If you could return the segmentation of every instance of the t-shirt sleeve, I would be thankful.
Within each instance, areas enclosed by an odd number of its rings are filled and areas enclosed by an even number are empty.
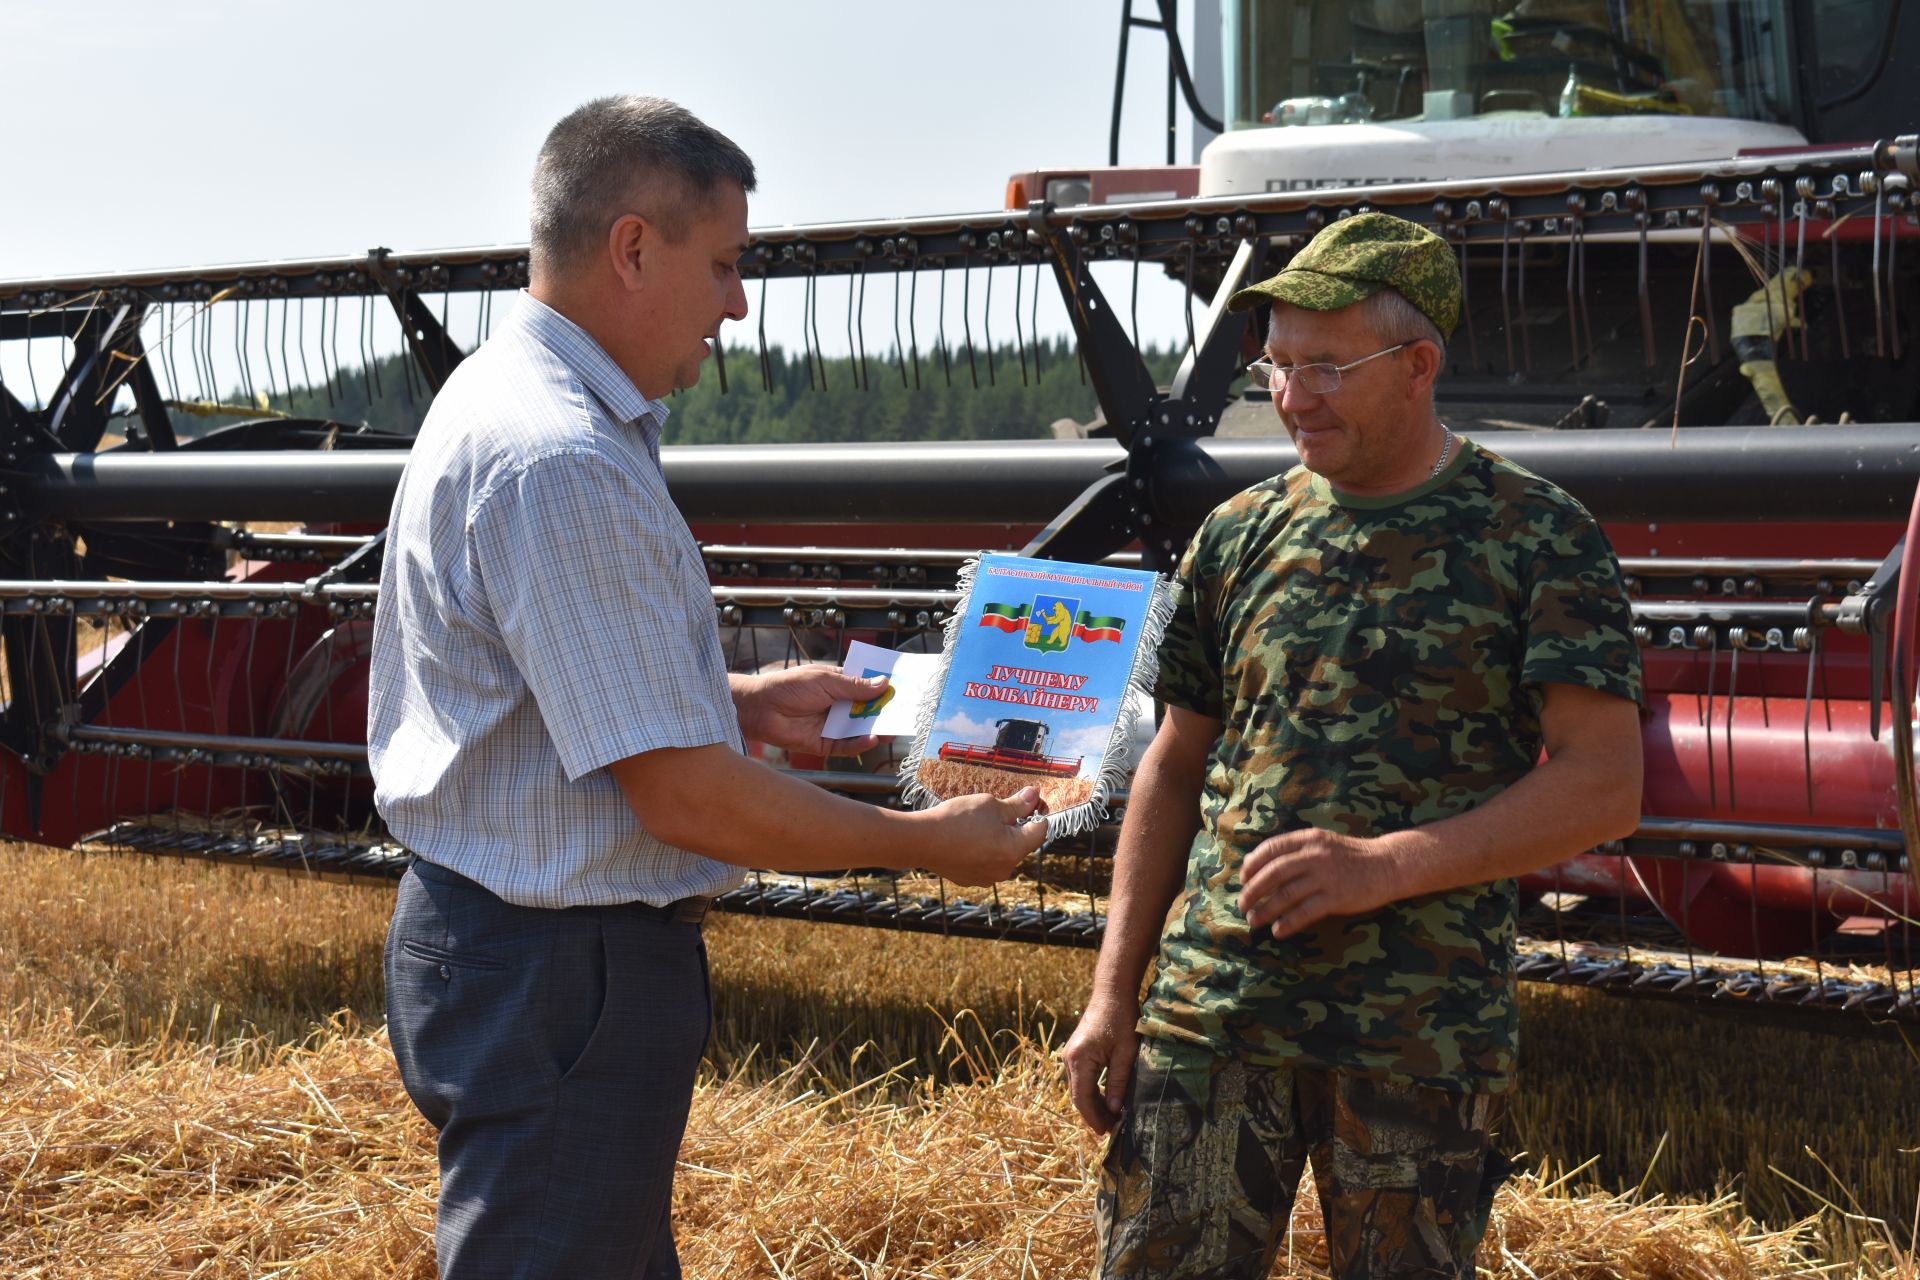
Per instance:
[[[1601,528],[1585,514],[1553,524],[1531,545],[1528,563],[1522,682],[1537,693],[1540,684],[1557,683],[1593,688],[1638,703],[1643,701],[1641,664],[1619,564]]]
[[[688,597],[676,512],[662,507],[637,479],[610,460],[585,450],[539,457],[508,476],[482,498],[470,521],[471,552],[487,611],[534,699],[570,781],[625,757],[660,748],[735,744],[739,730],[722,663],[701,644],[712,627],[709,599]]]
[[[1216,623],[1217,581],[1206,572],[1213,559],[1208,549],[1208,527],[1204,525],[1189,543],[1173,581],[1173,611],[1161,645],[1155,695],[1163,703],[1217,719],[1223,715],[1222,664]]]

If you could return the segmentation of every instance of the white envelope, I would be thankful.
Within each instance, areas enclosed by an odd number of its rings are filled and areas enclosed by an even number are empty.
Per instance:
[[[933,693],[941,654],[905,653],[852,640],[842,669],[845,674],[860,677],[886,673],[891,681],[888,693],[875,704],[840,701],[828,713],[823,736],[830,739],[870,736],[907,736],[916,732],[920,708]]]

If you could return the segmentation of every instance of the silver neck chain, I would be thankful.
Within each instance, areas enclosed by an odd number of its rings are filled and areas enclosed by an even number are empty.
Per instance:
[[[1429,480],[1438,478],[1449,462],[1453,448],[1455,437],[1450,428],[1443,424],[1443,447],[1438,459],[1430,470]]]

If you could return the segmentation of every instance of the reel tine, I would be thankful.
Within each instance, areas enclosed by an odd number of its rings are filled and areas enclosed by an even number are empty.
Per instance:
[[[361,384],[367,391],[367,407],[371,408],[375,401],[382,398],[380,384],[380,369],[372,357],[372,299],[361,293],[361,312],[359,316],[359,346],[361,350]]]
[[[1777,246],[1775,274],[1783,273],[1786,269],[1787,249],[1787,190],[1783,185],[1777,188],[1777,202],[1774,207],[1775,217],[1774,238]],[[1783,287],[1782,300],[1787,310],[1784,354],[1790,356],[1793,352],[1794,331],[1792,309],[1790,302],[1791,294]]]
[[[814,355],[819,367],[820,388],[825,391],[827,384],[827,373],[824,356],[824,348],[819,333],[819,309],[818,264],[815,258],[809,284],[811,295],[810,317],[805,320],[811,327]]]
[[[919,272],[916,244],[909,252],[909,293],[907,313],[910,350],[913,372],[913,389],[917,391],[922,388],[920,360],[917,339],[917,287]]]
[[[860,374],[859,367],[854,357],[857,347],[854,332],[855,278],[850,273],[847,277],[847,307],[846,328],[849,351],[849,367],[853,388],[860,389]]]
[[[896,362],[903,389],[910,387],[906,366],[906,348],[901,339],[900,319],[901,301],[901,272],[897,269],[892,273],[893,281],[893,335],[895,339]]]
[[[1131,336],[1135,351],[1140,350],[1138,327],[1138,294],[1140,270],[1140,258],[1137,243],[1132,264],[1130,304]]]
[[[1819,628],[1809,628],[1809,651],[1803,706],[1803,771],[1805,782],[1807,811],[1810,817],[1815,813],[1813,772],[1811,746],[1811,723],[1815,674],[1818,663],[1820,640]],[[1813,604],[1819,603],[1817,596]]]
[[[1702,209],[1703,216],[1698,269],[1708,341],[1709,360],[1716,365],[1721,359],[1719,336],[1711,279],[1712,244],[1711,240],[1713,224],[1709,209]]]
[[[160,346],[163,370],[167,379],[169,400],[177,402],[181,399],[174,349],[175,344],[174,303],[166,302],[163,309],[163,332]]]
[[[970,301],[971,251],[963,254],[963,289],[962,308],[963,324],[969,370],[973,387],[978,388],[977,367],[971,330]]]
[[[266,373],[265,384],[270,406],[274,399],[278,398],[278,381],[274,367],[271,345],[272,313],[272,299],[262,299],[263,322],[261,328],[261,350]]]
[[[1042,344],[1037,325],[1037,316],[1038,302],[1041,291],[1041,262],[1035,261],[1035,285],[1030,292],[1029,303],[1029,332],[1032,336],[1034,365],[1034,377],[1036,385],[1042,381]]]
[[[186,331],[184,340],[188,350],[190,370],[194,376],[197,391],[199,389],[200,375],[198,356],[198,309],[189,301],[186,319],[175,326],[176,331],[183,327]],[[195,395],[197,399],[204,399],[204,393]]]
[[[23,316],[24,332],[24,342],[30,393],[36,410],[44,408],[37,385],[37,374],[35,370],[33,324],[34,310],[30,303]]]
[[[1833,235],[1831,226],[1827,235],[1830,247],[1832,290],[1840,335],[1843,360],[1851,358],[1849,331],[1846,317],[1841,278],[1840,246],[1839,237]]]
[[[810,390],[816,390],[814,340],[813,333],[818,331],[810,326],[810,321],[817,309],[816,275],[811,274],[803,279],[802,292],[803,310],[801,330],[803,342],[803,353]]]
[[[1460,230],[1459,258],[1462,288],[1461,311],[1467,325],[1469,344],[1469,359],[1475,372],[1480,372],[1481,366],[1477,338],[1477,328],[1474,321],[1469,287],[1468,252],[1466,229],[1463,223]],[[1138,344],[1136,335],[1136,350]]]
[[[1026,340],[1021,315],[1023,292],[1024,265],[1016,260],[1014,264],[1016,290],[1013,313],[1016,330],[1016,342],[1019,358],[1023,388],[1029,384],[1026,350]]]
[[[865,315],[865,288],[867,281],[867,268],[864,256],[860,263],[858,286],[858,319],[857,330],[859,373],[860,386],[867,391],[871,391],[870,372],[864,335]],[[817,339],[817,320],[816,322],[816,343]]]
[[[402,326],[398,339],[395,358],[402,372],[402,387],[408,406],[412,407],[416,401],[416,381],[417,371],[414,357]]]
[[[1887,345],[1882,284],[1882,234],[1885,204],[1885,181],[1874,181],[1874,209],[1872,219],[1872,293],[1875,329],[1875,355],[1884,358],[1887,354]]]
[[[1903,359],[1903,355],[1897,307],[1900,292],[1897,286],[1897,249],[1899,241],[1899,209],[1896,203],[1894,215],[1888,221],[1887,277],[1888,319],[1892,358],[1896,361]]]
[[[294,412],[294,392],[288,346],[289,311],[293,305],[291,299],[283,297],[281,303],[280,347],[282,368],[285,374],[286,390],[286,407],[289,413]]]
[[[338,374],[337,337],[339,300],[334,298],[330,309],[328,295],[322,295],[320,316],[316,340],[330,410],[336,405],[341,386]],[[329,313],[331,309],[332,353],[329,357]]]
[[[1187,243],[1187,269],[1185,281],[1185,298],[1184,315],[1189,346],[1188,358],[1197,361],[1197,343],[1193,318],[1194,280],[1197,268],[1197,244],[1190,237]]]
[[[1650,217],[1643,209],[1635,218],[1638,232],[1637,291],[1643,334],[1643,364],[1650,369],[1658,365],[1650,287],[1649,262],[1649,229]]]
[[[1576,293],[1578,250],[1578,221],[1570,219],[1566,274],[1566,298],[1570,343],[1571,367],[1577,371],[1582,365],[1582,344],[1580,338],[1580,315],[1579,300]]]
[[[1808,203],[1811,191],[1810,181],[1801,178],[1796,184],[1796,194],[1800,197],[1796,202],[1797,238],[1795,256],[1796,275],[1805,270],[1805,247],[1808,213]],[[1810,358],[1810,327],[1803,324],[1801,334],[1801,355],[1803,359]]]
[[[1761,290],[1767,317],[1767,332],[1770,337],[1776,329],[1776,318],[1773,303],[1773,291],[1771,286],[1778,273],[1772,260],[1771,243],[1771,224],[1763,217],[1759,223],[1761,235]],[[1783,305],[1790,296],[1783,281]]]
[[[1733,731],[1741,646],[1735,641],[1731,646],[1727,712],[1725,727],[1725,745],[1727,761],[1729,809],[1737,811],[1737,801],[1735,771],[1735,745]]]
[[[1581,318],[1581,325],[1585,335],[1585,358],[1588,369],[1592,369],[1595,358],[1595,341],[1590,309],[1586,272],[1586,234],[1583,219],[1577,229],[1579,303]]]
[[[940,265],[940,279],[937,305],[938,313],[938,322],[936,342],[940,355],[945,386],[950,389],[952,385],[950,350],[945,333],[945,305],[948,263],[943,256]]]
[[[764,393],[771,394],[773,390],[771,364],[766,335],[767,291],[769,274],[762,268],[758,329],[758,341],[759,361]]]
[[[1512,315],[1509,300],[1509,272],[1512,219],[1503,217],[1502,226],[1500,287],[1500,296],[1508,375],[1517,372]],[[1642,271],[1643,289],[1645,278],[1644,246],[1643,248]]]
[[[984,268],[986,284],[983,306],[983,329],[989,376],[989,387],[997,385],[995,346],[991,330],[991,307],[996,267],[989,261]]]
[[[1531,324],[1527,309],[1526,292],[1527,247],[1526,238],[1530,226],[1524,221],[1519,224],[1520,238],[1518,253],[1518,262],[1516,298],[1519,315],[1519,325],[1522,343],[1522,374],[1532,373]]]
[[[247,338],[250,319],[251,299],[243,299],[238,302],[234,330],[235,353],[238,362],[241,382],[249,409],[256,401],[250,359],[247,349]]]
[[[1705,702],[1705,714],[1702,723],[1705,732],[1710,812],[1718,812],[1717,789],[1717,774],[1713,746],[1715,689],[1717,673],[1717,631],[1704,625],[1695,629],[1695,644],[1700,644],[1703,632],[1708,652],[1708,665]]]

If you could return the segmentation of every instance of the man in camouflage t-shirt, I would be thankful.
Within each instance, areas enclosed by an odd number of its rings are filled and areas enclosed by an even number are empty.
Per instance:
[[[1076,1104],[1096,1131],[1113,1130],[1098,1205],[1103,1276],[1264,1277],[1283,1238],[1296,1184],[1311,1159],[1335,1276],[1468,1276],[1504,1162],[1489,1146],[1515,1054],[1513,878],[1633,830],[1640,801],[1639,665],[1616,559],[1596,523],[1572,497],[1441,424],[1431,395],[1459,309],[1458,265],[1444,241],[1402,219],[1366,213],[1329,226],[1276,277],[1235,295],[1234,306],[1272,305],[1266,360],[1257,366],[1303,465],[1229,499],[1200,528],[1181,565],[1158,691],[1169,713],[1134,780],[1094,995],[1064,1055]],[[1137,997],[1158,948],[1144,1007]]]

